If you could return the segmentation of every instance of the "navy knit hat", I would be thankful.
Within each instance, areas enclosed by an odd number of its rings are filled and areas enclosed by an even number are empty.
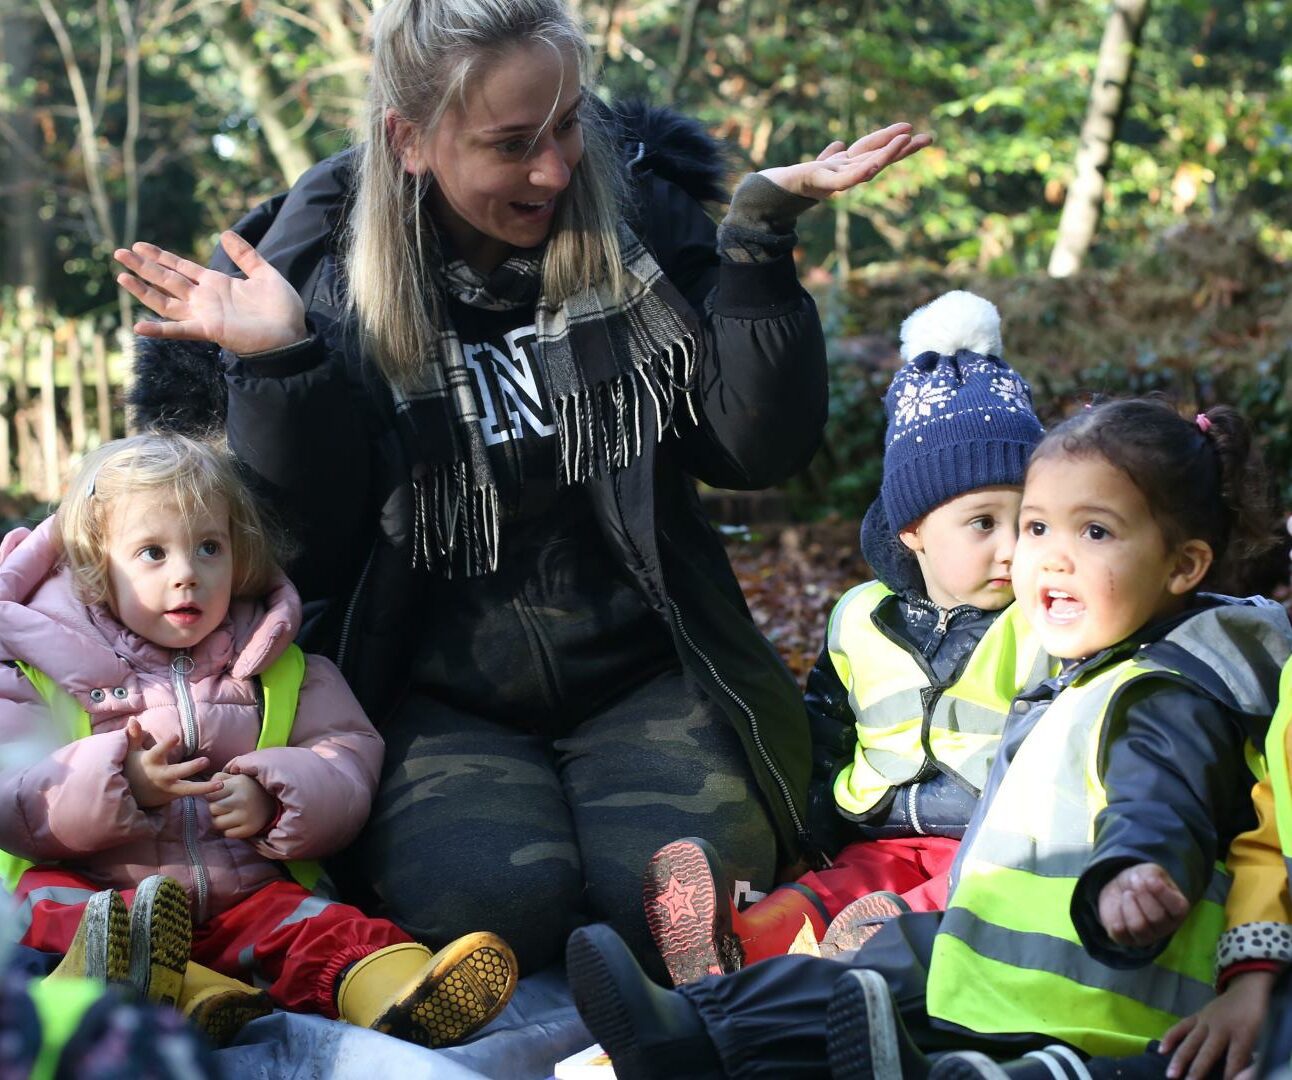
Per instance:
[[[980,487],[1022,484],[1028,458],[1044,432],[1033,411],[1030,387],[1001,359],[1000,316],[992,303],[971,293],[953,290],[908,316],[901,329],[903,363],[884,398],[888,417],[881,496],[886,517],[894,531],[904,528],[944,501]]]

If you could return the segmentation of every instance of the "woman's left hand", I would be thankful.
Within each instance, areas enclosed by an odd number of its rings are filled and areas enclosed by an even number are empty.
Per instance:
[[[871,180],[889,165],[908,157],[932,143],[932,136],[926,133],[912,135],[910,123],[897,123],[871,133],[846,146],[841,140],[831,143],[812,161],[789,166],[764,169],[760,174],[792,194],[814,199],[823,199]]]

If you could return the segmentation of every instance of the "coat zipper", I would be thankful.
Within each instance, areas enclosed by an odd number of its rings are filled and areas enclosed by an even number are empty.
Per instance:
[[[197,835],[198,817],[195,797],[186,795],[183,799],[183,825],[184,845],[189,861],[197,894],[196,921],[200,924],[206,921],[209,891],[209,881],[206,867],[201,859]],[[196,753],[198,744],[194,706],[187,678],[193,667],[192,657],[185,651],[180,651],[173,659],[171,665],[172,681],[180,714],[185,755],[190,758]]]
[[[373,563],[377,549],[377,543],[374,542],[348,603],[339,635],[336,662],[337,669],[344,671],[344,663],[347,651],[351,627],[359,598]]]
[[[810,848],[811,841],[794,805],[787,783],[776,768],[762,742],[755,713],[722,679],[713,663],[691,638],[684,625],[679,608],[675,600],[668,598],[679,630],[686,644],[704,664],[713,680],[745,714],[749,722],[755,745],[765,766],[777,783],[799,839],[804,846]]]
[[[938,700],[947,687],[952,684],[962,669],[958,669],[951,682],[945,684],[937,678],[923,652],[912,646],[890,629],[879,617],[877,609],[870,614],[871,622],[882,635],[913,658],[929,680],[929,685],[921,691],[922,714],[921,725],[921,746],[925,754],[925,766],[921,767],[917,777],[930,765],[939,771],[946,772],[945,768],[930,752],[929,738],[932,716]],[[944,634],[952,616],[961,611],[971,609],[971,605],[963,605],[950,609],[935,605],[939,613],[935,633]],[[912,780],[906,787],[906,804],[910,819],[919,834],[924,835],[915,811],[914,792],[919,780]]]

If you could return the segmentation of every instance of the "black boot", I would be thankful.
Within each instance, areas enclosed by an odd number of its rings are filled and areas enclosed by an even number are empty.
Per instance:
[[[1159,1080],[1165,1076],[1170,1057],[1152,1051],[1129,1057],[1084,1059],[1068,1046],[1054,1045],[1027,1054],[1013,1062],[997,1063],[985,1055],[974,1052],[960,1052],[943,1056],[934,1064],[930,1074],[930,1080],[1074,1080]]]
[[[930,1080],[1055,1080],[1060,1077],[1070,1080],[1090,1080],[1090,1076],[1075,1053],[1065,1048],[1063,1053],[1052,1052],[1057,1048],[1047,1048],[1006,1063],[998,1063],[986,1055],[973,1051],[957,1052],[942,1056],[934,1063],[930,1072]]]
[[[879,973],[868,969],[854,969],[846,972],[836,983],[827,1013],[827,1044],[831,1075],[837,1080],[922,1080],[929,1075],[929,1061],[911,1039],[894,1007],[887,982]]]
[[[617,1080],[668,1080],[675,1077],[718,1078],[723,1075],[721,1062],[698,1011],[682,994],[660,988],[648,979],[621,938],[607,925],[593,925],[576,930],[569,939],[566,955],[567,973],[577,1009],[588,1028],[611,1058]]]

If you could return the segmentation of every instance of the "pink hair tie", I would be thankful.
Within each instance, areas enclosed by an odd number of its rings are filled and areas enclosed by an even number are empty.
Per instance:
[[[1212,423],[1204,413],[1198,413],[1195,417],[1195,422],[1200,431],[1205,435],[1212,429]]]

